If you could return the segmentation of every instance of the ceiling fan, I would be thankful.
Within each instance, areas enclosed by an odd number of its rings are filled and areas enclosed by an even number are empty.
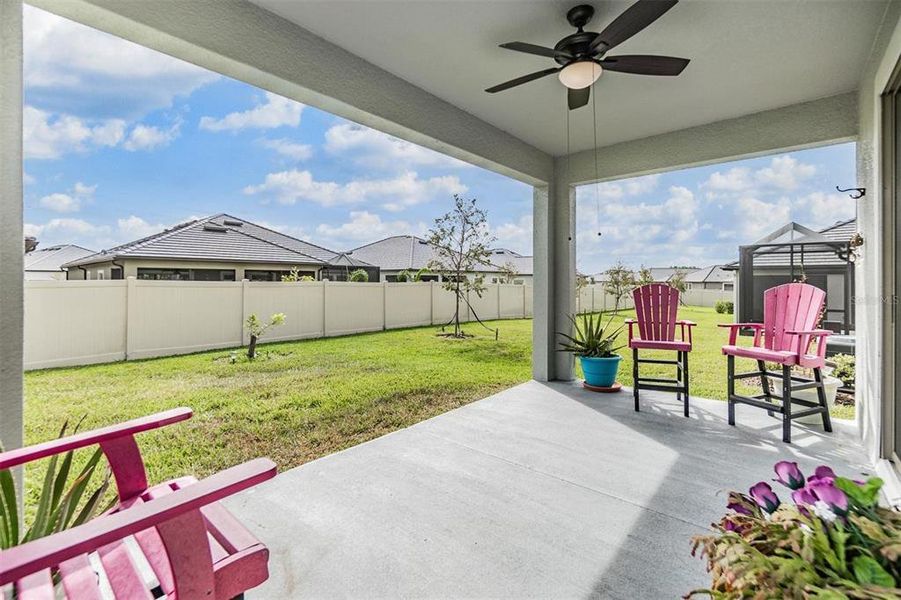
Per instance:
[[[568,88],[568,108],[572,110],[586,105],[589,101],[591,85],[598,79],[604,70],[633,74],[675,76],[680,74],[689,63],[689,59],[665,56],[643,55],[607,56],[607,52],[647,27],[674,6],[679,0],[639,0],[598,33],[583,30],[594,14],[594,8],[589,5],[579,5],[569,10],[566,16],[569,23],[578,31],[562,39],[552,48],[521,42],[500,43],[501,48],[552,58],[561,66],[549,68],[519,77],[486,89],[487,93],[496,93],[556,73],[561,83]]]

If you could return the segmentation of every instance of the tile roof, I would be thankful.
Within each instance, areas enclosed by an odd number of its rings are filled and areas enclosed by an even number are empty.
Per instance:
[[[62,266],[69,262],[94,254],[94,251],[76,245],[68,244],[36,249],[30,252],[24,254],[24,259],[25,271],[37,271],[48,272],[63,271]]]
[[[247,262],[292,265],[322,265],[339,258],[338,253],[236,217],[226,214],[220,214],[179,224],[156,234],[69,262],[65,266],[74,266],[127,258],[138,258],[229,262]]]
[[[734,276],[732,272],[724,270],[723,265],[713,265],[688,273],[685,277],[685,281],[691,283],[702,283],[725,282],[730,282],[734,280]]]
[[[755,267],[782,267],[791,265],[791,257],[789,253],[789,240],[794,244],[803,244],[804,252],[803,265],[808,266],[847,266],[847,260],[838,254],[835,248],[822,242],[848,242],[857,232],[856,218],[836,223],[818,231],[813,231],[792,222],[775,231],[775,233],[792,228],[796,233],[799,228],[803,232],[810,231],[805,235],[796,236],[788,239],[784,235],[766,243],[777,244],[786,241],[786,245],[760,249],[755,252],[753,263]],[[800,247],[795,247],[794,258],[796,267],[801,264]],[[734,261],[723,266],[728,270],[736,271],[739,267],[739,261]]]
[[[389,237],[356,248],[346,253],[352,257],[380,267],[384,271],[425,269],[436,254],[434,248],[425,240],[416,236],[402,235]],[[477,272],[497,272],[507,262],[512,263],[519,274],[532,275],[532,257],[523,255],[501,248],[492,251],[491,263],[478,267]]]

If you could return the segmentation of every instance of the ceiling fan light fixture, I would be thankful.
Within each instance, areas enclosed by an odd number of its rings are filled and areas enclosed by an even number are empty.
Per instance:
[[[594,61],[586,60],[571,62],[559,72],[558,77],[561,83],[568,88],[573,89],[583,89],[592,85],[601,75],[603,71],[602,67]]]

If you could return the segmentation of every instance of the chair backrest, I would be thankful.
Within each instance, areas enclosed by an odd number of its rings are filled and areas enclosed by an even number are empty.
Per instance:
[[[636,288],[633,292],[633,297],[639,331],[642,340],[666,341],[673,341],[675,337],[679,291],[666,284],[653,283]]]
[[[764,344],[766,348],[779,351],[796,351],[796,336],[787,334],[787,331],[811,330],[816,328],[825,300],[825,291],[812,285],[800,283],[790,283],[771,288],[764,292]]]

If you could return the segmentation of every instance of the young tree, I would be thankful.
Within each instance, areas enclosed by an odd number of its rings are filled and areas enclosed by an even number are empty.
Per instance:
[[[500,282],[508,284],[512,284],[519,275],[518,271],[513,263],[508,261],[500,267]]]
[[[469,278],[466,274],[475,272],[479,267],[489,263],[490,253],[489,246],[494,240],[488,229],[486,212],[477,207],[475,199],[466,199],[454,194],[454,208],[442,217],[436,219],[434,226],[430,229],[428,240],[434,251],[434,255],[428,266],[429,270],[441,274],[444,289],[454,292],[456,304],[453,320],[454,324],[454,337],[464,337],[460,322],[460,308],[469,292],[473,292],[480,296],[484,289],[484,278],[481,274]]]
[[[638,276],[635,282],[636,287],[638,287],[649,284],[654,283],[653,275],[650,269],[642,265],[638,272]]]
[[[283,313],[276,313],[271,316],[269,322],[264,324],[254,312],[246,318],[245,326],[250,336],[250,341],[247,353],[248,359],[253,360],[256,356],[256,347],[259,340],[269,328],[280,325],[285,322],[286,315]]]
[[[614,296],[615,301],[614,310],[615,315],[618,311],[622,299],[628,295],[636,286],[636,282],[633,272],[622,264],[622,262],[617,262],[614,266],[605,271],[604,292]]]

